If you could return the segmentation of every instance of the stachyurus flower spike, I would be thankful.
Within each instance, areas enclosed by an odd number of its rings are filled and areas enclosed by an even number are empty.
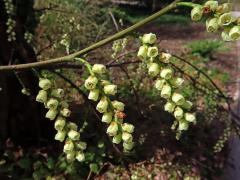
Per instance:
[[[216,32],[217,31],[219,27],[218,22],[218,18],[209,18],[206,22],[206,26],[207,32]]]
[[[208,6],[212,12],[215,12],[217,10],[218,6],[218,1],[209,0],[211,1],[207,1],[204,5],[204,6]]]
[[[157,39],[155,34],[151,33],[147,33],[149,34],[144,34],[142,38],[142,43],[147,44],[154,44],[155,43]]]
[[[232,14],[230,13],[225,13],[221,15],[218,20],[218,24],[221,26],[226,26],[232,23],[233,19]]]
[[[240,38],[240,25],[236,26],[235,26],[230,29],[229,33],[229,37],[234,40],[239,40]]]
[[[197,21],[201,20],[201,19],[203,15],[203,7],[199,5],[195,6],[191,11],[191,18],[193,21]]]

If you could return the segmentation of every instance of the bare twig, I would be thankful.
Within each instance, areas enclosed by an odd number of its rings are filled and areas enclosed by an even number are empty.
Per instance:
[[[114,24],[117,32],[118,30],[119,32],[119,27],[115,18],[112,12],[110,10],[109,13]]]

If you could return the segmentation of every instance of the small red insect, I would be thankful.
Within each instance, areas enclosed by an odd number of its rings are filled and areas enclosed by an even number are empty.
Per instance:
[[[211,11],[210,7],[208,6],[204,6],[203,9],[203,14],[209,14]]]
[[[120,111],[118,111],[117,110],[116,115],[119,119],[123,119],[126,118],[126,114]]]

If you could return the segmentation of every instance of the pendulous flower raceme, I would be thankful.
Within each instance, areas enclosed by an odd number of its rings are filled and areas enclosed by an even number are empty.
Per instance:
[[[16,40],[16,31],[15,33],[14,29],[16,25],[16,23],[14,19],[13,18],[15,7],[14,9],[13,1],[11,0],[3,0],[4,2],[5,7],[7,16],[8,16],[7,22],[6,23],[7,27],[7,31],[6,32],[8,36],[8,41],[11,42]]]
[[[180,89],[183,85],[184,81],[181,77],[175,77],[173,68],[169,64],[171,61],[171,54],[163,52],[158,53],[158,48],[156,45],[156,41],[157,39],[155,34],[149,33],[150,34],[145,34],[140,38],[142,43],[140,47],[137,55],[142,61],[146,66],[148,70],[148,74],[152,77],[156,79],[155,84],[155,88],[160,92],[160,96],[166,100],[166,104],[164,106],[164,110],[170,113],[174,116],[176,120],[171,128],[177,130],[177,136],[176,134],[177,140],[180,136],[182,131],[186,131],[188,128],[190,123],[196,123],[196,118],[194,113],[187,112],[192,108],[192,103],[184,98],[186,97],[181,94]],[[153,50],[154,48],[154,53],[147,53]]]
[[[226,41],[232,41],[239,40],[240,38],[240,17],[236,18],[232,16],[231,10],[232,8],[232,4],[228,3],[218,4],[218,1],[212,0],[206,2],[206,3],[202,5],[198,4],[195,4],[191,12],[191,19],[194,21],[199,21],[204,17],[206,20],[206,28],[207,32],[215,32],[219,30],[220,28],[224,30],[223,31],[221,35],[223,40]]]
[[[67,120],[71,113],[69,109],[68,104],[64,99],[64,90],[59,88],[55,88],[53,83],[50,79],[46,78],[40,78],[39,81],[39,86],[41,89],[37,95],[36,97],[36,101],[37,101],[44,104],[45,108],[49,109],[48,110],[45,117],[49,119],[50,120],[55,120],[54,127],[57,131],[56,135],[55,136],[55,140],[62,142],[66,142],[64,146],[63,151],[66,155],[66,159],[70,162],[72,162],[76,159],[81,162],[85,160],[85,156],[84,151],[86,148],[86,143],[80,140],[80,134],[78,130],[78,126],[74,123]]]
[[[124,110],[125,104],[119,101],[115,100],[111,100],[111,96],[114,96],[117,92],[117,85],[113,84],[109,81],[104,78],[107,72],[105,65],[100,64],[96,64],[92,65],[88,64],[88,68],[90,75],[85,81],[84,86],[89,92],[88,99],[92,100],[97,102],[96,109],[102,116],[101,121],[108,124],[107,134],[112,137],[112,142],[116,144],[123,142],[123,147],[125,152],[131,151],[134,146],[133,138],[132,134],[134,131],[134,125],[127,123],[123,123],[125,116]],[[85,60],[79,59],[77,60],[83,61],[87,63]]]

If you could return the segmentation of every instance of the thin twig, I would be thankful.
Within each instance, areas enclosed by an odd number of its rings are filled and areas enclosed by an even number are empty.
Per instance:
[[[136,109],[139,115],[144,119],[145,119],[144,115],[143,115],[140,107],[139,96],[137,91],[135,87],[134,88],[134,84],[131,78],[128,73],[121,64],[119,67],[125,74],[128,79],[133,91],[135,97]]]
[[[92,171],[90,170],[88,175],[87,180],[91,180],[90,179],[92,175]]]
[[[119,32],[119,27],[113,14],[110,10],[109,13],[114,24],[117,32],[118,30]]]

